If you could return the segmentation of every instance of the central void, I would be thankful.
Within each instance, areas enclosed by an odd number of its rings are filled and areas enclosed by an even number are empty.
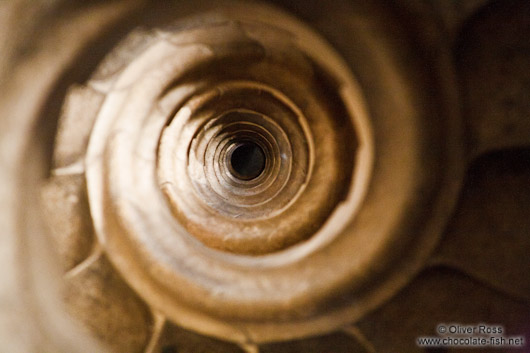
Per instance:
[[[233,150],[230,157],[230,163],[234,176],[243,180],[251,180],[256,178],[262,173],[265,168],[266,158],[263,149],[256,143],[249,141],[245,141],[237,144]]]

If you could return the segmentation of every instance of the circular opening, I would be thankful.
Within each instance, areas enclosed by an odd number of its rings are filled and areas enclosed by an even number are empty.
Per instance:
[[[247,141],[238,144],[233,150],[230,156],[230,160],[229,160],[231,168],[237,178],[244,180],[250,180],[259,176],[265,168],[266,159],[265,154],[261,147],[257,144],[253,142]]]

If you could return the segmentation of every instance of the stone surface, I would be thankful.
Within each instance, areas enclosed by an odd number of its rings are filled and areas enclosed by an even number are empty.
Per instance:
[[[530,303],[530,216],[530,150],[513,150],[504,152],[498,152],[483,156],[474,162],[471,166],[459,205],[444,237],[432,261],[433,264],[440,264],[459,269],[480,280],[508,294],[525,300]]]
[[[102,253],[94,253],[82,264],[67,274],[64,292],[64,298],[68,311],[88,329],[91,335],[94,335],[114,352],[122,352],[139,353],[144,351],[151,334],[151,313],[145,304],[123,281]]]
[[[85,155],[91,130],[97,113],[103,100],[104,96],[91,88],[83,86],[73,86],[68,90],[59,121],[55,144],[53,159],[54,168],[66,168],[75,165],[78,171],[83,169],[83,159]]]
[[[474,14],[463,27],[455,48],[456,66],[462,83],[463,111],[470,134],[471,155],[474,156],[490,150],[515,147],[530,146],[530,101],[528,94],[530,87],[530,42],[527,35],[530,31],[530,2],[523,0],[518,1],[493,2]]]
[[[86,191],[86,186],[84,174],[53,176],[42,189],[42,200],[45,217],[46,222],[50,230],[51,238],[54,243],[54,247],[57,251],[63,270],[68,271],[81,262],[87,257],[93,247],[94,239],[94,233],[89,208]]]
[[[436,329],[437,325],[442,323],[446,324],[457,323],[464,325],[476,325],[481,323],[502,325],[505,329],[504,336],[522,336],[530,337],[530,305],[523,303],[473,280],[469,277],[448,269],[431,269],[424,272],[390,302],[380,308],[359,322],[358,326],[375,347],[377,352],[421,353],[426,351],[416,345],[416,338],[420,336],[432,336],[437,337]],[[446,353],[467,352],[461,349],[447,349]],[[521,352],[525,349],[514,349],[513,352]]]
[[[167,322],[162,330],[160,337],[153,353],[209,353],[213,352],[218,353],[247,353],[241,347],[235,344],[220,340],[197,334],[193,332],[189,331]]]

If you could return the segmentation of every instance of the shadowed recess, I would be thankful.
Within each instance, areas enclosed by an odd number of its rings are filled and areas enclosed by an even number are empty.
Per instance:
[[[240,143],[236,146],[231,154],[230,159],[231,168],[237,178],[245,180],[249,180],[254,179],[262,173],[265,167],[265,161],[266,163],[265,155],[261,147],[255,143],[250,141],[247,141]]]

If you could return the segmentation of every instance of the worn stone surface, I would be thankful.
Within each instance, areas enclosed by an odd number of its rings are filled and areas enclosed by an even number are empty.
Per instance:
[[[0,261],[2,269],[0,291],[0,350],[7,352],[25,353],[41,351],[58,352],[92,352],[99,349],[94,340],[79,332],[58,301],[57,286],[60,271],[55,261],[51,244],[46,242],[48,234],[38,206],[42,179],[47,173],[44,161],[51,157],[41,155],[53,142],[34,138],[42,119],[57,119],[43,114],[42,108],[63,73],[73,67],[75,55],[89,44],[102,31],[106,30],[126,12],[125,2],[116,1],[97,5],[93,3],[80,11],[73,9],[64,16],[49,16],[57,7],[59,1],[17,1],[2,2],[0,28],[2,32],[2,53],[0,61],[0,84],[2,93],[0,101],[0,192],[2,196],[0,206],[0,243],[3,252]],[[70,70],[71,78],[75,77],[74,70]]]
[[[359,322],[358,326],[375,347],[377,352],[397,352],[418,353],[425,352],[424,348],[419,348],[416,343],[416,338],[420,336],[432,336],[437,337],[436,328],[440,323],[445,324],[458,323],[464,326],[474,326],[480,323],[502,325],[505,330],[503,336],[524,336],[529,337],[530,333],[530,305],[509,297],[502,293],[453,270],[441,269],[431,269],[424,272],[405,289],[396,296],[393,300]],[[447,349],[449,353],[468,351],[460,349]],[[513,352],[522,352],[526,349],[513,349]]]
[[[462,28],[455,50],[457,69],[461,78],[463,101],[463,111],[470,134],[471,155],[475,156],[486,151],[514,147],[522,147],[530,145],[530,101],[528,94],[530,87],[530,42],[526,34],[530,31],[530,5],[529,1],[518,1],[493,2],[476,13]]]
[[[89,332],[100,340],[114,352],[123,352],[138,353],[143,352],[151,333],[151,313],[145,304],[124,282],[101,252],[96,252],[82,264],[71,271],[65,276],[64,297],[67,308],[72,315],[85,325]]]
[[[88,256],[94,244],[94,233],[89,208],[86,191],[86,186],[84,174],[66,175],[54,176],[47,182],[42,191],[42,201],[46,222],[51,232],[51,238],[64,271],[68,271],[81,262]]]
[[[530,303],[530,277],[528,273],[530,266],[530,192],[530,150],[513,150],[485,155],[474,162],[471,166],[459,205],[444,237],[432,260],[433,264],[441,264],[457,268],[475,277],[508,294],[524,299]]]
[[[83,159],[85,155],[92,126],[95,120],[96,115],[103,100],[104,96],[91,88],[82,86],[75,86],[70,88],[65,101],[59,122],[56,138],[53,159],[53,164],[54,168],[63,168],[75,165],[78,170],[83,170]]]

